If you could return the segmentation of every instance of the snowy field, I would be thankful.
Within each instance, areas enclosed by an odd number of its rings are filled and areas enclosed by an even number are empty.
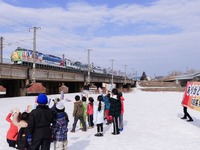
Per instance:
[[[69,140],[68,149],[71,150],[101,150],[105,149],[114,150],[188,150],[199,149],[200,136],[200,112],[195,111],[190,109],[187,110],[193,118],[195,122],[188,122],[179,118],[183,116],[183,113],[181,103],[183,95],[183,92],[145,92],[135,89],[130,93],[124,93],[125,103],[124,126],[123,132],[119,135],[112,135],[111,133],[113,128],[112,125],[104,125],[104,137],[95,137],[94,135],[96,132],[96,127],[85,132],[79,131],[79,122],[77,125],[76,132],[74,133],[68,132],[68,142]],[[1,98],[0,99],[0,116],[1,120],[0,129],[0,150],[12,150],[12,148],[9,148],[6,139],[6,134],[9,124],[5,119],[10,110],[14,108],[20,108],[21,112],[25,110],[27,105],[34,104],[35,96],[30,97]],[[74,98],[75,95],[81,93],[77,93],[73,94],[65,94],[65,98],[71,99],[71,102],[65,102],[66,110],[69,116],[70,120],[68,128],[71,130],[73,121],[72,114]],[[49,98],[60,97],[60,95],[48,95]],[[96,101],[97,94],[90,95],[88,96],[93,96]],[[53,144],[51,144],[51,150],[53,150]],[[50,102],[50,106],[52,105]]]

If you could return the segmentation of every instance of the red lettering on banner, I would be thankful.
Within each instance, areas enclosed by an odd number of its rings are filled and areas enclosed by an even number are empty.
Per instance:
[[[200,111],[200,82],[188,82],[186,86],[182,102],[182,105],[198,111]]]

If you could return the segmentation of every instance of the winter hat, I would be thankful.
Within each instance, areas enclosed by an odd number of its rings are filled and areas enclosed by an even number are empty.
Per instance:
[[[48,99],[46,95],[47,94],[40,94],[37,99],[37,103],[42,105],[46,105],[48,103]]]
[[[64,102],[59,101],[56,105],[56,108],[59,110],[63,110],[65,107],[63,103]]]

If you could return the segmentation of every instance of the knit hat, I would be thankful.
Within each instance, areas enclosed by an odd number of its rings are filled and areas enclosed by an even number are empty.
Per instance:
[[[48,99],[46,95],[47,94],[40,94],[37,99],[37,103],[42,105],[46,105],[48,103]]]
[[[63,110],[65,107],[63,103],[64,102],[59,101],[56,105],[56,108],[59,110]]]

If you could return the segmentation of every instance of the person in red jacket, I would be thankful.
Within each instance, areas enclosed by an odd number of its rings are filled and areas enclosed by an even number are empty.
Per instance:
[[[89,127],[87,128],[94,128],[93,117],[93,104],[94,100],[93,97],[89,97],[89,102],[87,108],[88,124]]]
[[[10,147],[16,148],[17,142],[16,144],[18,133],[18,127],[14,125],[12,120],[11,117],[13,113],[13,110],[11,110],[11,112],[7,115],[6,120],[7,121],[10,123],[10,126],[7,132],[6,139],[7,137],[7,143],[8,143]]]

